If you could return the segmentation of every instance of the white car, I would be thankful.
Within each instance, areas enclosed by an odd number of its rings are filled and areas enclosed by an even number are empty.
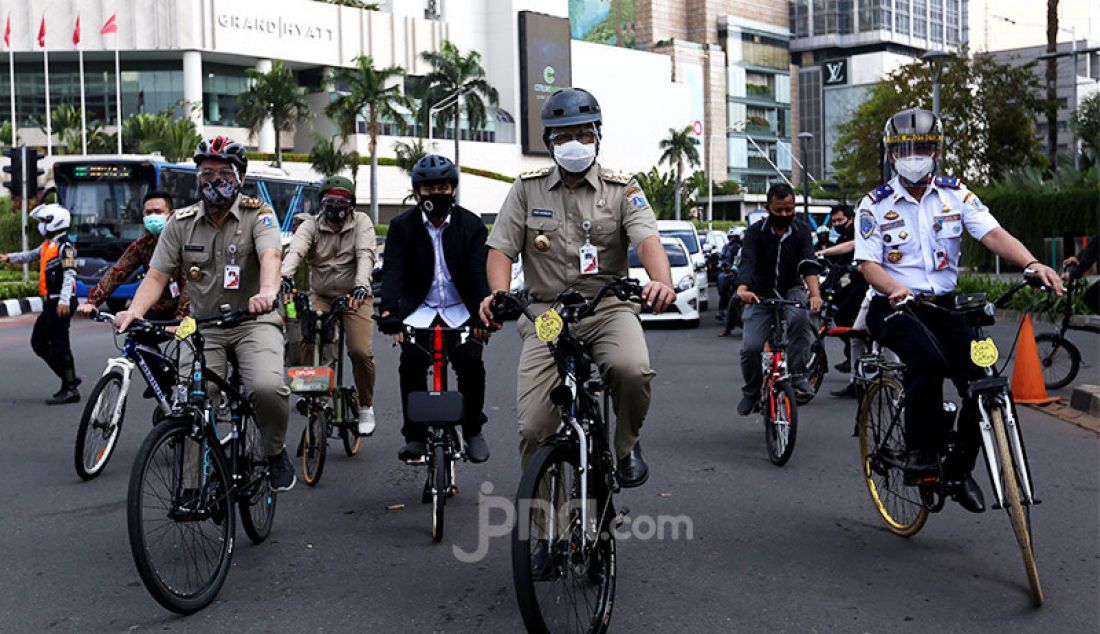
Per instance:
[[[658,227],[660,236],[680,239],[687,250],[693,267],[693,272],[695,276],[699,310],[706,310],[708,306],[708,282],[706,269],[705,258],[697,231],[692,223],[687,221],[663,220],[658,220]]]
[[[689,327],[698,327],[700,320],[695,270],[688,251],[682,241],[676,238],[661,237],[661,242],[666,252],[671,268],[672,278],[677,296],[675,302],[659,315],[653,315],[643,304],[641,317],[642,321],[680,321]],[[631,248],[628,253],[630,277],[638,280],[644,286],[650,280],[635,250]]]

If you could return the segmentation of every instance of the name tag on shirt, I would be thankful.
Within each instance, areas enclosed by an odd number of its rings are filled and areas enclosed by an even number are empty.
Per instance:
[[[180,291],[178,283],[174,280],[171,280],[169,286],[170,297],[174,299],[178,298],[180,295]]]
[[[227,290],[236,290],[240,288],[240,266],[231,264],[225,266],[223,282],[223,288]]]
[[[597,248],[593,245],[587,243],[579,248],[580,261],[580,273],[583,275],[597,274],[599,269]]]

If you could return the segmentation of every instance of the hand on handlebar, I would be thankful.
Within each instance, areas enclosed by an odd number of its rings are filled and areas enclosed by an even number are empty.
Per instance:
[[[1031,276],[1042,282],[1043,286],[1052,289],[1057,296],[1061,296],[1064,292],[1064,287],[1058,273],[1048,266],[1036,263],[1032,265],[1024,272],[1026,276],[1030,270]]]
[[[909,288],[902,286],[898,286],[889,292],[887,297],[889,302],[895,307],[903,300],[907,297],[911,297],[913,294]]]
[[[265,314],[269,312],[273,309],[276,297],[275,293],[266,293],[261,291],[249,299],[248,309],[250,313],[256,315]]]
[[[87,302],[78,306],[76,312],[79,317],[90,318],[94,316],[97,312],[97,307],[89,302]]]
[[[360,286],[356,286],[350,291],[348,303],[350,310],[356,311],[365,303],[369,300],[370,292],[366,287]]]
[[[811,296],[809,299],[809,309],[814,312],[818,312],[822,309],[823,305],[823,299],[819,296]]]
[[[641,296],[643,301],[649,306],[655,315],[662,313],[666,308],[676,300],[676,292],[668,285],[662,282],[656,281],[649,281],[642,290]]]
[[[124,310],[115,315],[112,323],[120,333],[126,331],[134,320],[142,317],[129,310]]]
[[[747,290],[738,290],[737,294],[742,303],[746,305],[759,303],[759,297],[754,293]]]
[[[503,325],[497,321],[495,317],[492,305],[497,294],[503,294],[505,291],[498,291],[498,293],[489,295],[483,299],[479,307],[479,318],[482,324],[486,325],[489,329],[500,329]]]

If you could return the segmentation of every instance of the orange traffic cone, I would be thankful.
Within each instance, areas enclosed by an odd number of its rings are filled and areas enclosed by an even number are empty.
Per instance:
[[[1025,314],[1020,330],[1015,362],[1012,378],[1011,389],[1013,399],[1016,403],[1041,405],[1059,401],[1060,397],[1049,397],[1046,390],[1030,315]]]

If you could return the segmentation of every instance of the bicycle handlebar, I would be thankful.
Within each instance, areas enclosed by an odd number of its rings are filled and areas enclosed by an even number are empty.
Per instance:
[[[603,284],[590,300],[584,298],[576,289],[568,288],[560,293],[550,305],[560,306],[562,319],[567,323],[576,323],[594,313],[598,305],[608,293],[613,292],[621,301],[640,301],[642,286],[637,280],[625,277],[614,277]],[[502,316],[511,314],[509,309],[517,309],[533,323],[536,318],[529,306],[512,293],[498,291],[494,296],[490,306],[495,321],[502,321]]]

